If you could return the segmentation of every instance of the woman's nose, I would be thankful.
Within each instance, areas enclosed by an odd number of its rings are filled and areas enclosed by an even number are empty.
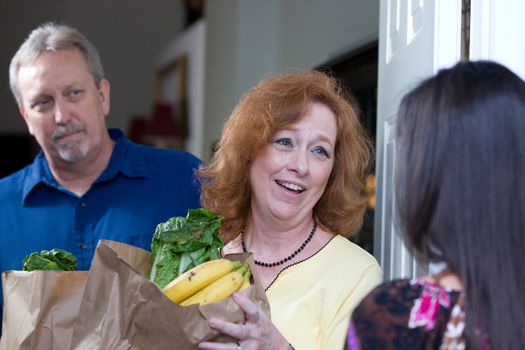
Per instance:
[[[292,152],[292,153],[289,160],[288,168],[293,171],[297,173],[298,175],[303,176],[307,174],[309,165],[308,162],[308,157],[307,153],[303,150],[297,149]]]

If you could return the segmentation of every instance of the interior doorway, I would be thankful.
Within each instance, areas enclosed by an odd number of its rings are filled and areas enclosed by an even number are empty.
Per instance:
[[[355,98],[360,108],[362,122],[369,134],[375,147],[376,141],[377,99],[378,55],[378,42],[374,41],[359,48],[334,59],[315,68],[328,73],[340,80],[343,85],[348,89]],[[359,233],[352,238],[353,241],[361,246],[373,255],[375,196],[375,162],[372,162],[367,179],[366,187],[368,198],[368,205],[365,214],[363,226]]]

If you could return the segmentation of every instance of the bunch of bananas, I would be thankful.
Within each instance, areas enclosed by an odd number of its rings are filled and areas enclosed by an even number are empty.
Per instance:
[[[195,267],[180,275],[168,284],[162,289],[163,293],[172,301],[182,306],[188,306],[194,304],[198,304],[202,305],[212,303],[226,298],[232,295],[234,292],[242,290],[250,286],[251,272],[250,267],[247,263],[238,261],[232,261],[222,258],[205,262]]]

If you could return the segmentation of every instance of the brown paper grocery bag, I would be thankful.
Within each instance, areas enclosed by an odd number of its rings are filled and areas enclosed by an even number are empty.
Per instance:
[[[244,314],[231,298],[208,305],[198,306],[182,307],[170,301],[155,284],[149,281],[146,276],[151,266],[151,258],[149,252],[129,245],[112,241],[100,241],[95,253],[69,349],[135,349],[176,350],[196,349],[199,342],[205,340],[228,342],[233,340],[208,327],[208,317],[217,316],[235,322],[244,322]],[[269,313],[269,304],[256,274],[254,273],[255,284],[243,292],[262,306],[265,311]],[[253,267],[253,263],[248,253],[228,256],[232,260],[246,260]]]
[[[4,302],[2,332],[2,336],[0,340],[0,350],[6,350],[19,349],[23,350],[30,349],[53,349],[57,350],[66,349],[70,341],[87,278],[87,272],[30,271],[10,271],[2,273],[2,286]]]

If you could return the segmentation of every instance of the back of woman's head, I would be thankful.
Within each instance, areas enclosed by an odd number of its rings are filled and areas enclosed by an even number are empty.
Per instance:
[[[440,71],[436,76],[425,81],[404,97],[399,108],[396,165],[397,201],[400,227],[408,244],[423,261],[443,261],[460,276],[465,288],[467,298],[467,334],[471,342],[480,339],[473,336],[478,329],[490,334],[492,349],[514,349],[525,343],[525,314],[522,309],[525,302],[525,274],[521,271],[525,264],[525,236],[522,231],[525,226],[525,83],[507,68],[493,62],[482,61],[478,62],[462,62],[451,68]]]

